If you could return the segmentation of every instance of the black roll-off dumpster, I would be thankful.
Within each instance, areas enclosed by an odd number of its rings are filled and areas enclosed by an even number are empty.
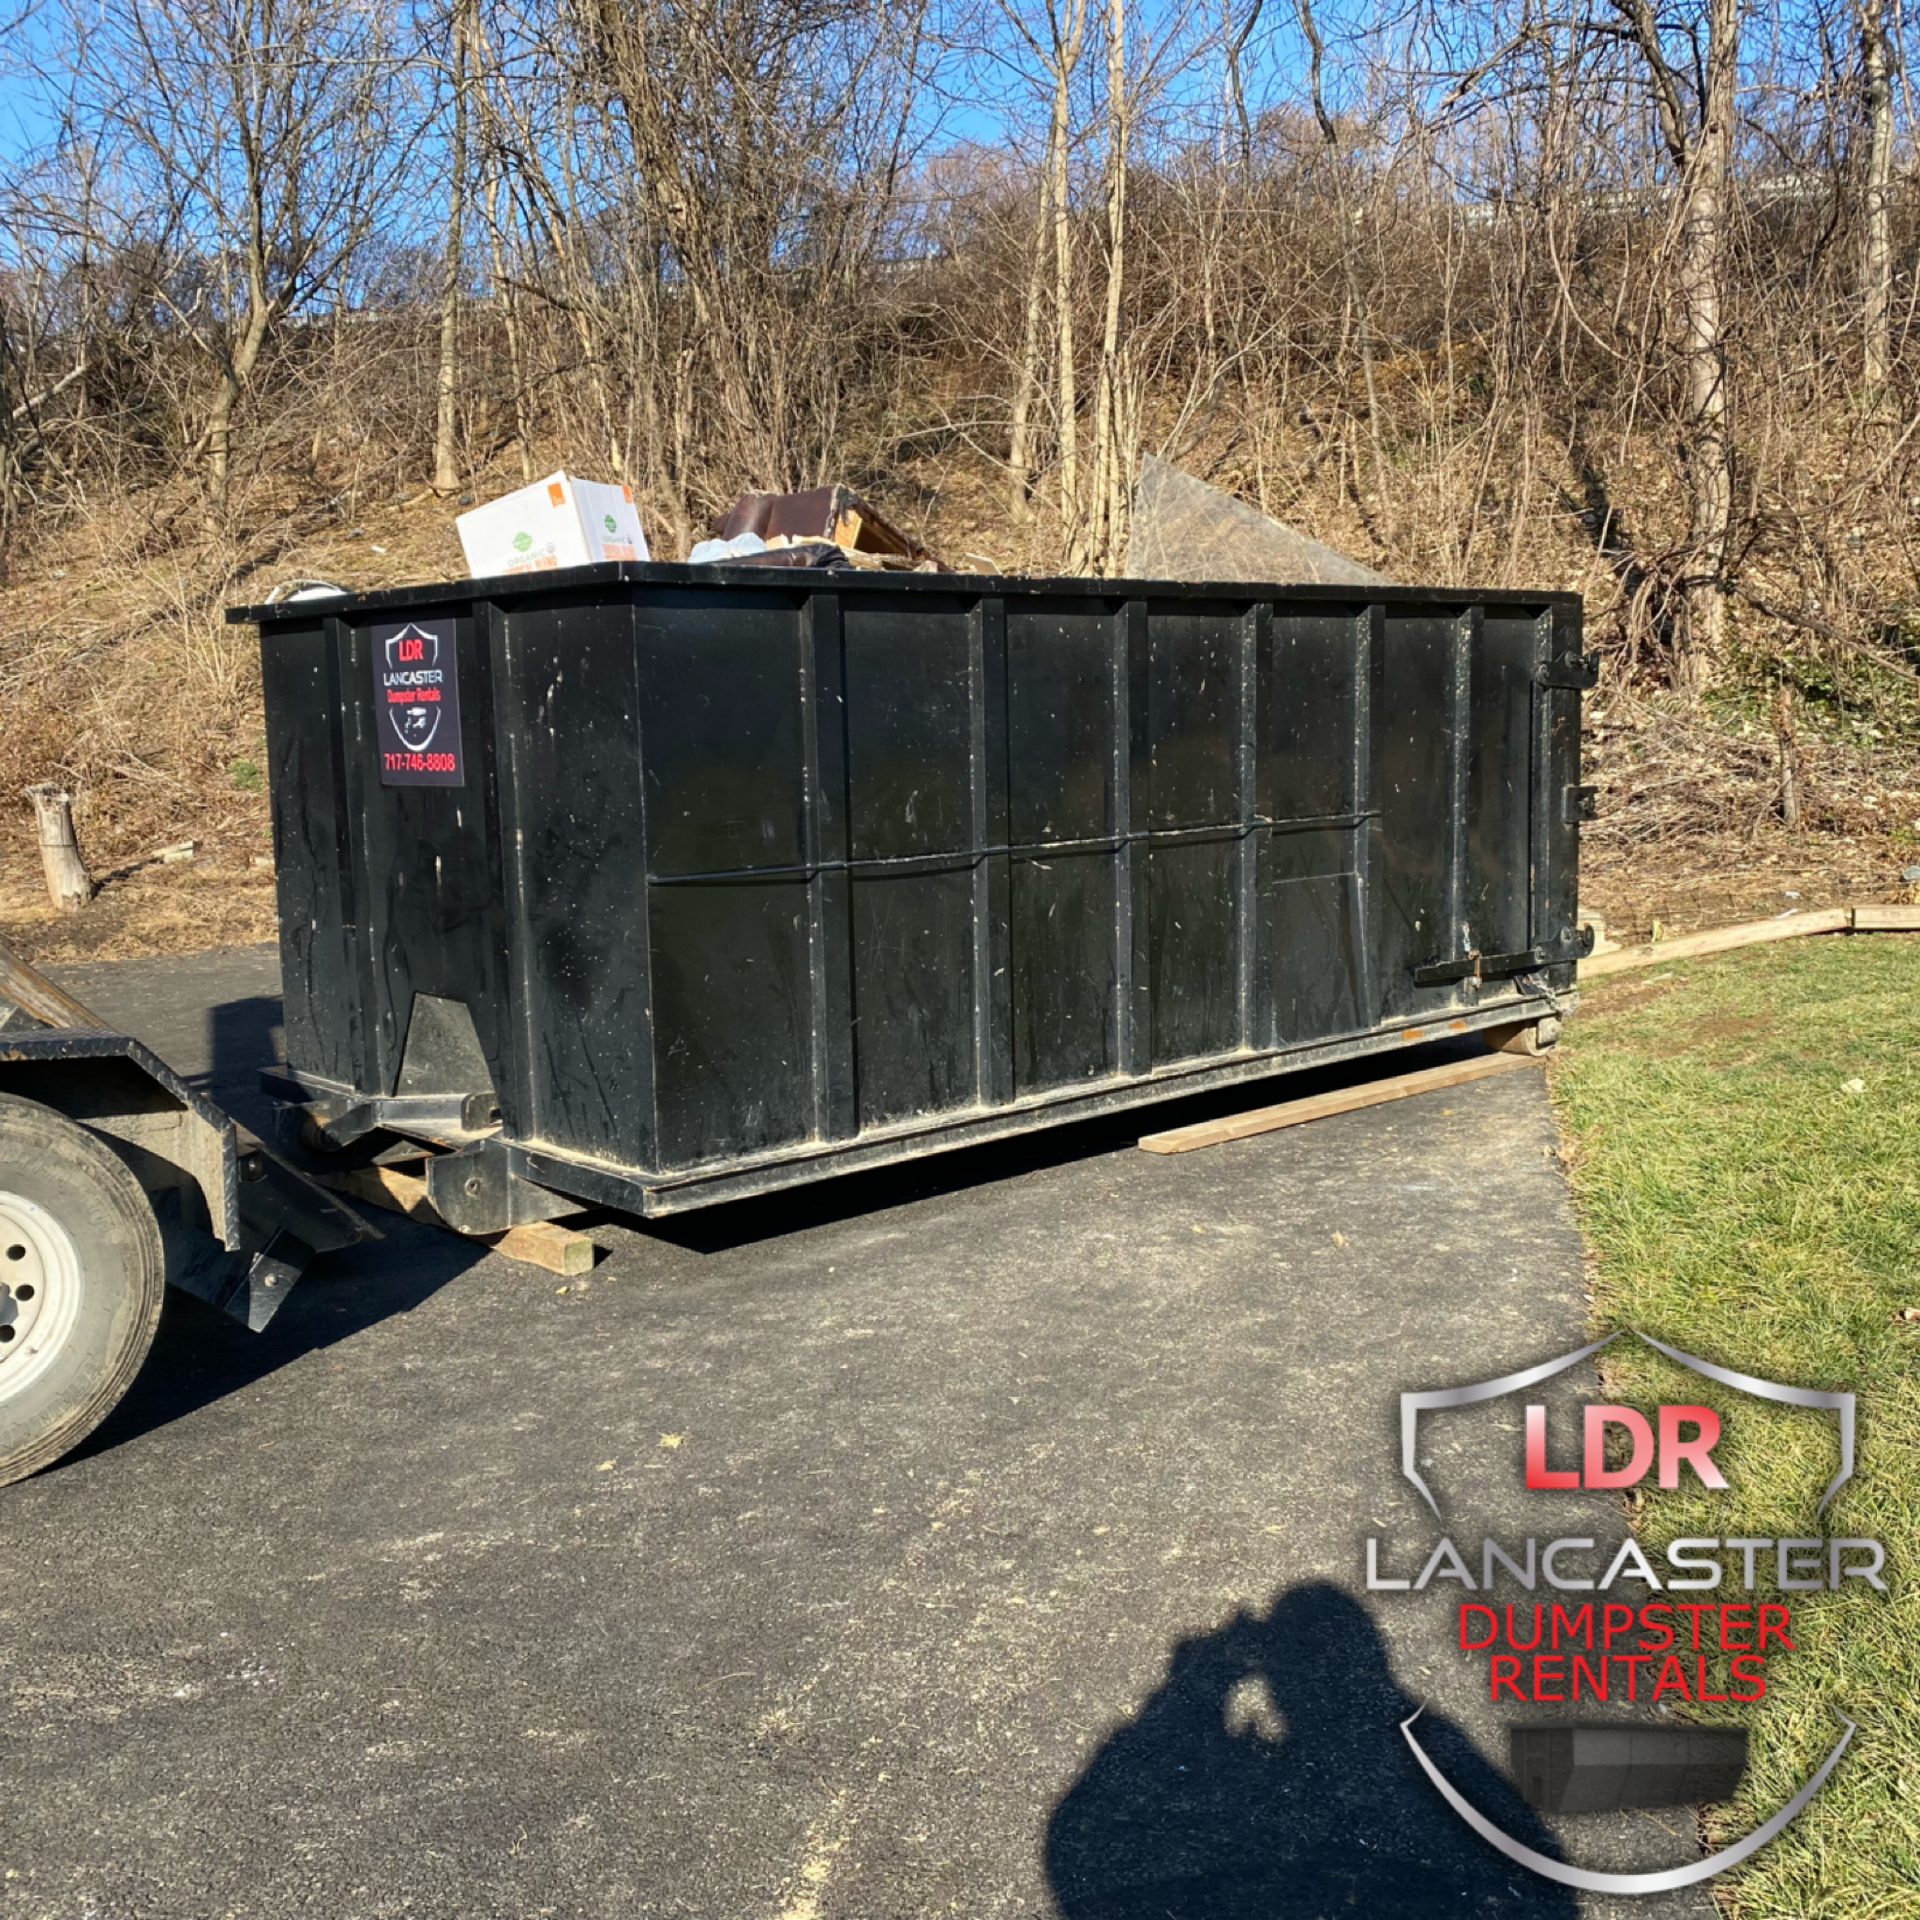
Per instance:
[[[272,1085],[336,1148],[379,1129],[433,1144],[433,1204],[472,1233],[594,1204],[656,1215],[1126,1105],[1461,1031],[1555,1022],[1574,987],[1580,689],[1590,683],[1575,595],[1372,587],[1274,587],[621,565],[235,610],[261,628],[289,1067]]]

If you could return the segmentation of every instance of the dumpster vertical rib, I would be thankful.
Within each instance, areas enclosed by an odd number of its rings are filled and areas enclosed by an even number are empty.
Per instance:
[[[488,801],[496,823],[489,854],[498,876],[496,897],[505,904],[500,939],[504,980],[499,1024],[507,1041],[505,1069],[495,1089],[509,1133],[529,1134],[535,1130],[539,1108],[531,1073],[538,1043],[532,1023],[540,996],[531,950],[532,906],[526,890],[524,796],[528,783],[522,767],[525,717],[511,645],[511,625],[505,608],[491,599],[473,603],[476,650],[490,661],[492,682],[508,696],[490,698],[488,708],[497,742],[493,756],[499,770],[489,781]]]
[[[1151,1070],[1153,1054],[1149,897],[1151,859],[1149,838],[1151,766],[1148,603],[1131,597],[1115,610],[1113,717],[1113,829],[1119,841],[1114,880],[1115,1063],[1121,1072],[1137,1075]]]
[[[1552,779],[1552,750],[1551,728],[1554,691],[1540,682],[1550,654],[1558,650],[1555,623],[1545,618],[1536,627],[1536,643],[1533,664],[1531,752],[1528,787],[1529,811],[1529,849],[1528,902],[1529,944],[1537,948],[1548,946],[1548,891],[1552,861],[1550,834]]]
[[[343,812],[350,821],[354,855],[351,871],[354,960],[359,976],[357,1061],[362,1084],[384,1094],[392,1092],[399,1067],[398,1045],[391,1035],[391,1018],[381,1018],[387,1002],[379,963],[373,899],[374,883],[368,861],[371,803],[379,790],[368,777],[377,748],[370,736],[371,629],[338,622]]]
[[[977,1100],[984,1105],[1004,1104],[1013,1094],[1010,940],[1010,862],[1008,854],[1008,776],[1006,610],[1004,597],[992,594],[976,601],[970,626],[970,832],[972,836],[975,1085]]]
[[[1578,821],[1566,809],[1564,797],[1577,782],[1581,699],[1577,689],[1540,686],[1536,680],[1538,724],[1534,805],[1537,854],[1534,873],[1537,920],[1534,943],[1550,955],[1549,964],[1570,967],[1574,964],[1574,925],[1577,915]],[[1571,670],[1582,662],[1583,625],[1581,604],[1556,601],[1548,620],[1550,654]]]
[[[1255,884],[1245,931],[1252,947],[1252,1016],[1246,1043],[1255,1050],[1275,1045],[1274,947],[1270,929],[1271,903],[1275,895],[1273,833],[1275,810],[1275,664],[1274,607],[1264,599],[1255,609],[1255,669],[1252,711],[1247,717],[1252,753]]]
[[[1378,935],[1372,880],[1373,839],[1381,824],[1381,811],[1375,799],[1373,743],[1376,713],[1382,705],[1375,694],[1385,669],[1387,607],[1376,601],[1361,611],[1354,621],[1351,723],[1351,765],[1352,863],[1354,878],[1356,1002],[1360,1024],[1370,1027],[1384,1017],[1385,983],[1378,979],[1373,957]]]
[[[627,691],[632,732],[632,778],[634,841],[639,857],[639,937],[633,944],[631,963],[643,1034],[631,1057],[642,1080],[636,1103],[646,1130],[636,1145],[636,1157],[642,1165],[657,1167],[661,1160],[656,1038],[651,875],[646,760],[640,657],[647,626],[637,594],[629,603],[631,634]]]
[[[520,899],[508,900],[509,872],[517,874],[517,863],[508,857],[507,806],[502,789],[516,786],[505,746],[513,731],[516,716],[504,712],[496,690],[505,682],[504,611],[492,600],[480,600],[472,607],[471,628],[476,704],[486,723],[474,729],[472,763],[478,774],[473,800],[481,813],[483,850],[487,866],[486,936],[475,944],[474,1004],[468,1006],[484,1050],[490,1032],[498,1058],[491,1064],[494,1097],[504,1111],[528,1112],[530,1050],[522,1044],[520,1024],[511,1015],[516,995],[511,965],[526,922]]]
[[[843,622],[838,594],[810,593],[798,614],[803,774],[803,862],[809,870],[807,882],[812,1094],[815,1132],[820,1139],[845,1139],[858,1131],[851,948],[851,884],[848,869],[848,794]]]
[[[1445,869],[1443,895],[1445,928],[1438,950],[1443,957],[1466,956],[1476,944],[1466,914],[1470,756],[1474,718],[1472,707],[1472,669],[1474,655],[1481,645],[1482,608],[1476,606],[1463,610],[1451,624],[1444,713],[1445,741]]]
[[[1257,794],[1257,723],[1259,700],[1259,660],[1264,638],[1270,649],[1270,609],[1263,603],[1245,609],[1238,624],[1237,646],[1229,712],[1234,760],[1234,815],[1239,834],[1235,849],[1235,894],[1232,929],[1237,1005],[1236,1034],[1241,1049],[1255,1045],[1255,958],[1260,945],[1257,933],[1260,838],[1254,827],[1260,811]]]
[[[331,750],[339,866],[337,873],[344,971],[356,984],[348,1011],[348,1052],[355,1086],[369,1085],[373,1064],[367,1029],[367,987],[372,975],[363,887],[348,768],[350,753],[348,736],[355,726],[356,703],[345,695],[351,629],[343,620],[332,616],[326,620],[325,669],[331,721],[327,728]]]

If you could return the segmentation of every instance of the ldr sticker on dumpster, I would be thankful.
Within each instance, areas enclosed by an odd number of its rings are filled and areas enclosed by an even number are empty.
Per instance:
[[[464,779],[453,620],[436,619],[375,628],[372,633],[377,735],[383,785],[462,786]]]

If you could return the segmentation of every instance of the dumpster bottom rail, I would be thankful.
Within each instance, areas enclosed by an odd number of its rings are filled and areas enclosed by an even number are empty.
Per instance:
[[[435,1205],[454,1230],[482,1237],[588,1205],[654,1218],[790,1188],[832,1175],[867,1170],[1226,1088],[1365,1059],[1396,1060],[1408,1050],[1446,1046],[1479,1034],[1491,1046],[1534,1049],[1533,1034],[1550,1027],[1545,1046],[1577,1004],[1577,993],[1510,994],[1448,1019],[1167,1071],[1145,1080],[1121,1078],[869,1130],[853,1140],[807,1142],[663,1174],[555,1151],[538,1140],[510,1139],[497,1130],[480,1138],[446,1122],[462,1105],[457,1096],[429,1102],[410,1096],[370,1096],[287,1068],[262,1073],[263,1088],[304,1120],[308,1142],[343,1147],[391,1134],[430,1145],[436,1152],[425,1162]],[[344,1118],[348,1139],[332,1139]],[[488,1201],[469,1188],[478,1177]]]

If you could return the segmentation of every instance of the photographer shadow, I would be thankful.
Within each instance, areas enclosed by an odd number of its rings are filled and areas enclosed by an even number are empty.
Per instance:
[[[1222,1629],[1177,1645],[1164,1683],[1135,1718],[1106,1741],[1050,1817],[1044,1853],[1049,1885],[1064,1920],[1315,1920],[1338,1915],[1414,1920],[1440,1915],[1572,1920],[1579,1908],[1569,1890],[1529,1874],[1486,1845],[1449,1809],[1419,1768],[1399,1728],[1416,1707],[1395,1682],[1379,1632],[1358,1602],[1332,1584],[1311,1583],[1279,1595],[1265,1617],[1239,1612]],[[1428,1711],[1414,1729],[1425,1751],[1468,1799],[1523,1844],[1558,1860],[1560,1849],[1538,1818],[1457,1727]]]

